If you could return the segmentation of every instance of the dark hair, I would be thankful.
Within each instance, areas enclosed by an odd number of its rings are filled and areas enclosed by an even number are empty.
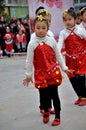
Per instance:
[[[37,14],[39,10],[44,9],[46,9],[42,6],[41,6],[36,9],[35,14]]]
[[[69,14],[73,17],[74,17],[75,20],[77,16],[74,8],[72,7],[71,6],[68,10],[68,14]]]
[[[79,8],[79,12],[82,8],[85,8],[83,6]]]

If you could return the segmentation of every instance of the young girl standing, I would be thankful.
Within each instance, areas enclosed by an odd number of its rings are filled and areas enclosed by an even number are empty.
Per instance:
[[[66,55],[65,54],[66,64],[68,67],[73,73],[69,74],[68,75],[68,76],[73,88],[75,91],[78,97],[78,100],[75,101],[75,104],[81,106],[86,105],[86,83],[85,79],[86,71],[86,39],[85,41],[86,37],[86,31],[83,29],[79,27],[80,26],[75,24],[76,22],[76,14],[73,8],[71,8],[69,9],[65,11],[64,10],[63,17],[63,21],[66,27],[66,28],[61,31],[60,34],[58,43],[58,47],[61,51],[61,49],[64,43],[65,47]]]
[[[40,15],[46,18],[48,21],[49,28],[50,28],[51,22],[51,13],[47,10],[43,8],[44,9],[40,8],[41,9],[37,11],[36,16],[40,16]],[[40,109],[40,113],[43,114],[43,112],[44,112],[42,103],[43,101],[41,100],[44,100],[42,96],[41,98],[40,91],[39,89],[39,99],[40,103],[39,107]],[[52,107],[52,101],[51,99],[49,105],[50,103],[49,107],[50,105],[50,114],[55,114],[55,112],[53,108]],[[48,28],[47,34],[48,36],[53,37],[54,37],[54,36],[53,32],[49,29]],[[34,39],[35,35],[35,34],[34,32],[31,36],[31,40]]]
[[[49,29],[48,30],[47,35],[54,38],[54,34],[53,33],[50,29],[51,21],[51,14],[48,10],[44,9],[42,9],[38,11],[37,14],[38,16],[42,15],[44,17],[48,20]],[[39,109],[40,107],[40,113],[44,114],[42,113],[44,112],[42,103],[43,101],[41,100],[44,100],[42,96],[41,98],[40,91],[39,89],[39,94],[40,104]],[[49,107],[50,105],[50,109],[48,110],[50,110],[50,114],[55,114],[55,112],[52,106],[52,101],[51,99],[49,105],[50,103]]]
[[[35,24],[35,36],[33,40],[32,39],[28,45],[27,55],[26,62],[26,77],[23,81],[23,84],[27,86],[30,81],[32,81],[33,64],[34,66],[34,83],[36,88],[40,90],[40,96],[41,94],[43,98],[44,96],[44,99],[42,103],[44,109],[43,118],[43,122],[46,123],[49,121],[49,107],[48,100],[49,102],[51,97],[52,98],[54,106],[55,112],[55,118],[52,123],[53,126],[61,124],[60,123],[60,109],[61,111],[60,101],[58,93],[58,85],[60,85],[62,81],[62,77],[59,66],[57,62],[57,58],[61,67],[64,71],[68,71],[68,70],[67,66],[66,66],[62,56],[60,54],[57,48],[57,44],[54,38],[47,36],[47,32],[49,28],[48,22],[43,16],[39,16],[38,18],[37,16],[34,22]]]

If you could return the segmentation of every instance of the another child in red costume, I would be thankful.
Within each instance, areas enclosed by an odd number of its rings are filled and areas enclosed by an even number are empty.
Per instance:
[[[47,36],[47,32],[49,28],[48,22],[43,16],[39,16],[38,18],[37,16],[34,22],[35,24],[35,36],[33,40],[32,39],[28,45],[27,53],[26,64],[26,77],[23,81],[24,87],[26,84],[26,87],[31,80],[32,82],[33,66],[34,64],[34,83],[36,88],[40,90],[40,93],[41,95],[44,99],[42,104],[44,109],[43,118],[43,122],[46,123],[49,121],[49,107],[48,100],[49,102],[51,97],[52,98],[55,111],[55,118],[52,123],[53,126],[61,124],[60,123],[60,109],[61,111],[60,101],[58,93],[58,87],[61,83],[62,81],[62,77],[58,63],[59,63],[61,67],[63,70],[68,72],[69,71],[67,67],[65,64],[63,57],[61,56],[57,47],[57,44],[54,38],[49,36]],[[58,62],[57,64],[57,60],[58,58]]]
[[[78,100],[75,101],[75,104],[81,106],[86,105],[86,76],[85,78],[86,74],[86,30],[82,28],[79,27],[79,25],[76,25],[76,14],[73,8],[69,8],[71,9],[64,11],[63,16],[63,20],[66,27],[66,28],[61,31],[60,34],[58,42],[58,47],[61,51],[61,49],[64,44],[65,48],[66,54],[65,53],[66,64],[70,70],[74,71],[73,72],[72,74],[68,74],[68,76],[73,88],[76,93],[78,97]]]
[[[14,40],[14,34],[12,33],[11,32],[9,27],[7,27],[6,30],[6,34],[4,36],[5,44],[6,48],[5,51],[8,56],[11,56],[14,52],[13,46]]]
[[[19,31],[19,32],[16,36],[16,43],[18,51],[19,52],[25,52],[26,48],[27,40],[26,42],[26,37],[25,32],[24,34],[20,28]]]

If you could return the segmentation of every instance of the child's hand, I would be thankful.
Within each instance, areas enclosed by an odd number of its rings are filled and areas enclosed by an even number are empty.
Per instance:
[[[26,78],[23,80],[23,84],[24,86],[28,86],[29,82],[31,81],[32,83],[32,78],[30,77],[31,78]]]
[[[69,69],[64,72],[68,75],[69,74],[73,74],[75,70],[71,70]]]

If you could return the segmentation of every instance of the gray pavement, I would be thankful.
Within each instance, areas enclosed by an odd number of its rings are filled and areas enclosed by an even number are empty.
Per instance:
[[[54,117],[54,115],[52,115],[51,114],[49,123],[45,124],[43,124],[41,115],[39,112],[39,95],[38,90],[34,88],[33,84],[30,83],[28,87],[24,87],[22,84],[22,81],[25,76],[24,74],[25,72],[24,67],[25,69],[25,62],[26,56],[16,56],[11,58],[5,57],[0,59],[0,130],[44,130],[44,129],[51,130],[86,130],[86,106],[78,106],[74,105],[74,101],[78,98],[77,97],[72,88],[70,83],[65,74],[63,74],[64,76],[63,82],[61,86],[59,86],[59,92],[61,103],[61,109],[62,107],[61,114],[61,125],[53,127],[52,125],[51,127],[51,123]]]

